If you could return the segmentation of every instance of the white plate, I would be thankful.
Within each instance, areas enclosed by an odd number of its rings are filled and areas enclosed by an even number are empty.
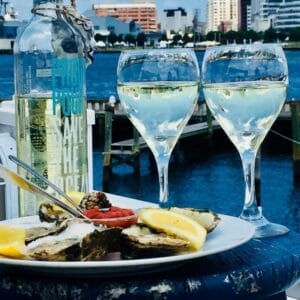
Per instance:
[[[201,251],[173,256],[143,259],[125,260],[119,260],[111,254],[110,260],[91,262],[52,262],[40,261],[20,260],[4,258],[0,258],[0,265],[5,265],[11,267],[20,267],[24,270],[39,272],[39,274],[43,273],[55,275],[86,276],[120,276],[123,274],[134,274],[151,272],[168,269],[175,267],[190,260],[222,252],[238,246],[246,242],[251,239],[255,231],[253,225],[245,221],[238,218],[225,215],[220,215],[221,219],[220,223],[216,229],[208,235],[204,247]],[[108,194],[109,198],[112,203],[121,207],[134,208],[136,209],[145,207],[156,206],[153,203],[140,201]],[[37,225],[39,222],[37,217],[26,217],[4,221],[0,223],[10,224],[25,227]]]

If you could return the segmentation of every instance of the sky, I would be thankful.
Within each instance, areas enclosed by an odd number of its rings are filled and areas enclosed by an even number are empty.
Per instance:
[[[200,9],[200,18],[204,20],[205,12],[205,6],[206,0],[156,0],[158,12],[162,10],[168,8],[175,8],[179,6],[183,7],[187,10],[192,10],[192,11],[196,8]],[[25,19],[29,19],[31,14],[30,11],[32,6],[33,0],[7,0],[11,1],[18,12],[21,20]],[[125,3],[134,2],[131,0],[77,0],[77,7],[79,11],[83,12],[86,10],[91,8],[92,4],[115,3]],[[65,5],[70,2],[70,0],[64,0]]]

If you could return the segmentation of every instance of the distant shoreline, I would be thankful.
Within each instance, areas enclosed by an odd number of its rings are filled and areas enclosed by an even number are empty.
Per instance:
[[[131,50],[135,50],[144,49],[142,48],[124,48],[120,49],[112,48],[109,48],[105,49],[98,49],[93,52],[97,54],[100,53],[104,54],[117,53],[121,53],[122,51]],[[300,49],[300,44],[296,46],[283,46],[283,49],[289,51],[299,51]],[[0,50],[0,55],[13,55],[13,50],[1,49]],[[207,49],[205,48],[189,48],[187,49],[192,49],[197,52],[203,52]],[[157,49],[155,48],[144,48],[147,49]],[[164,49],[170,49],[168,48],[161,48]]]

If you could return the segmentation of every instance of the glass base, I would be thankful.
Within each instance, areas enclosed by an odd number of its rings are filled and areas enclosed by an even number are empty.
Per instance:
[[[258,238],[273,237],[283,235],[288,233],[289,231],[289,229],[283,225],[272,223],[263,218],[266,222],[265,224],[256,226],[255,233],[253,237],[254,238]],[[254,225],[256,225],[255,222]]]
[[[265,217],[261,216],[261,218],[254,220],[249,220],[242,218],[247,221],[248,221],[254,225],[255,227],[255,232],[253,238],[260,238],[273,237],[283,235],[288,233],[289,229],[286,227],[282,225],[269,222]]]

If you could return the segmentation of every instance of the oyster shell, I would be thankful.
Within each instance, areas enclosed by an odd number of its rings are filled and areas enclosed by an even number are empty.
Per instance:
[[[120,247],[121,257],[125,259],[145,258],[167,256],[174,255],[178,254],[182,252],[188,251],[189,247],[189,243],[187,241],[177,238],[172,237],[162,233],[157,233],[152,230],[144,224],[136,224],[126,229],[122,230],[121,236]]]
[[[120,228],[107,228],[103,226],[98,226],[79,219],[68,219],[61,224],[62,231],[56,235],[52,235],[37,239],[26,246],[25,255],[29,258],[38,260],[53,261],[76,261],[99,260],[109,252],[118,250],[119,246],[118,246],[121,230]]]
[[[26,231],[25,244],[28,244],[40,238],[57,234],[61,232],[64,228],[62,226],[58,226],[54,225],[55,226],[48,227],[38,226],[40,227],[27,228]]]
[[[168,208],[168,210],[169,210],[176,213],[184,215],[191,218],[195,221],[199,223],[201,225],[206,229],[208,233],[213,231],[217,226],[221,220],[219,216],[214,212],[208,209],[185,208],[172,207]]]
[[[60,223],[66,219],[70,217],[69,214],[64,211],[60,209],[59,209],[52,204],[48,203],[41,203],[39,207],[39,213],[38,211],[39,217],[41,222],[45,222],[52,223],[56,222]]]

